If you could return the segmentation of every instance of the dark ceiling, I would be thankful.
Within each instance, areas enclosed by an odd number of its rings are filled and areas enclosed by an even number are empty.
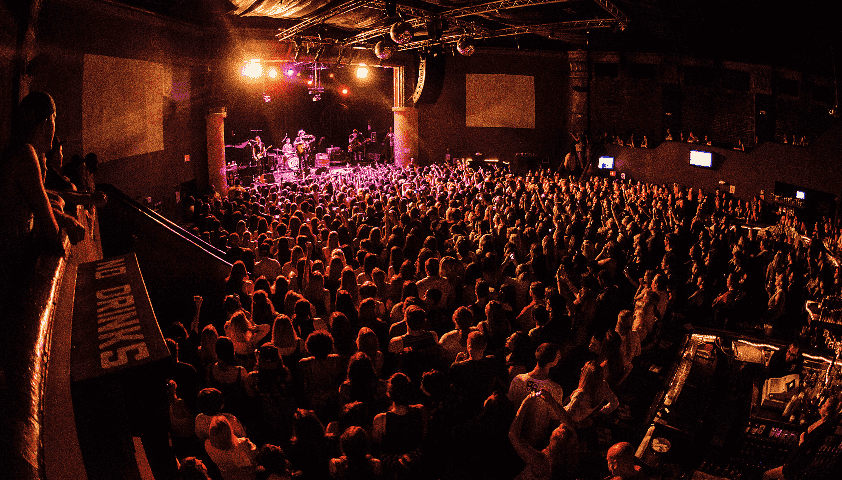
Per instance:
[[[470,0],[399,0],[395,9],[385,1],[321,0],[115,0],[126,4],[197,24],[266,29],[286,40],[312,38],[336,45],[373,45],[399,17],[392,13],[392,9],[415,26],[416,41],[452,41],[467,32],[478,38],[477,46],[558,50],[588,47],[601,50],[682,53],[708,58],[761,63],[832,75],[834,48],[837,59],[841,53],[840,16],[827,2],[770,0],[509,0],[494,2]]]

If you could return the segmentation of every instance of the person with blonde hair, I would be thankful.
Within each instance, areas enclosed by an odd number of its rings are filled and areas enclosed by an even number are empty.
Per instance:
[[[274,321],[272,329],[271,342],[279,351],[280,355],[285,357],[293,354],[301,348],[303,342],[298,336],[289,316],[285,315],[278,315]]]
[[[233,314],[229,320],[225,323],[224,327],[226,335],[233,342],[234,350],[239,362],[248,369],[252,368],[254,363],[254,352],[256,347],[262,344],[271,330],[271,326],[267,324],[255,324],[251,319],[247,317],[244,311],[240,310]]]
[[[208,438],[205,442],[205,449],[209,457],[219,468],[223,480],[250,480],[255,478],[256,461],[258,452],[256,447],[247,437],[237,437],[233,432],[231,426],[226,417],[218,416],[212,420]]]
[[[583,366],[578,387],[571,395],[568,403],[565,408],[573,423],[580,426],[589,424],[594,414],[607,415],[613,412],[619,405],[619,400],[607,384],[603,368],[596,361],[590,360]]]

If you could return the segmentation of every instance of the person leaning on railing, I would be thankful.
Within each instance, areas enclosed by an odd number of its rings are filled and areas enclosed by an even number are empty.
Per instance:
[[[21,263],[22,259],[44,252],[63,253],[60,234],[61,228],[66,231],[73,244],[84,238],[85,228],[71,216],[63,213],[60,198],[54,204],[48,196],[44,183],[47,168],[46,155],[51,150],[55,131],[56,107],[50,95],[42,92],[32,92],[23,99],[14,114],[11,146],[0,156],[0,258],[4,267],[12,267]]]

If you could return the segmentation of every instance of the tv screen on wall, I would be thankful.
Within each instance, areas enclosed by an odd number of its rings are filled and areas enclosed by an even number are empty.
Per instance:
[[[597,165],[599,169],[609,169],[609,170],[614,168],[614,158],[607,156],[601,156],[598,160],[598,165]]]
[[[713,156],[711,152],[707,152],[694,150],[690,150],[690,165],[707,168],[713,168]]]

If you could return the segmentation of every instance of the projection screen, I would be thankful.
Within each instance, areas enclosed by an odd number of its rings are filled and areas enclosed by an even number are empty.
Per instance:
[[[495,74],[466,74],[466,127],[486,127],[535,128],[535,96],[534,77],[530,76]]]
[[[84,58],[83,87],[83,151],[96,153],[101,162],[164,150],[163,124],[163,112],[164,96],[171,83],[170,73],[164,65],[144,61],[86,54]]]

